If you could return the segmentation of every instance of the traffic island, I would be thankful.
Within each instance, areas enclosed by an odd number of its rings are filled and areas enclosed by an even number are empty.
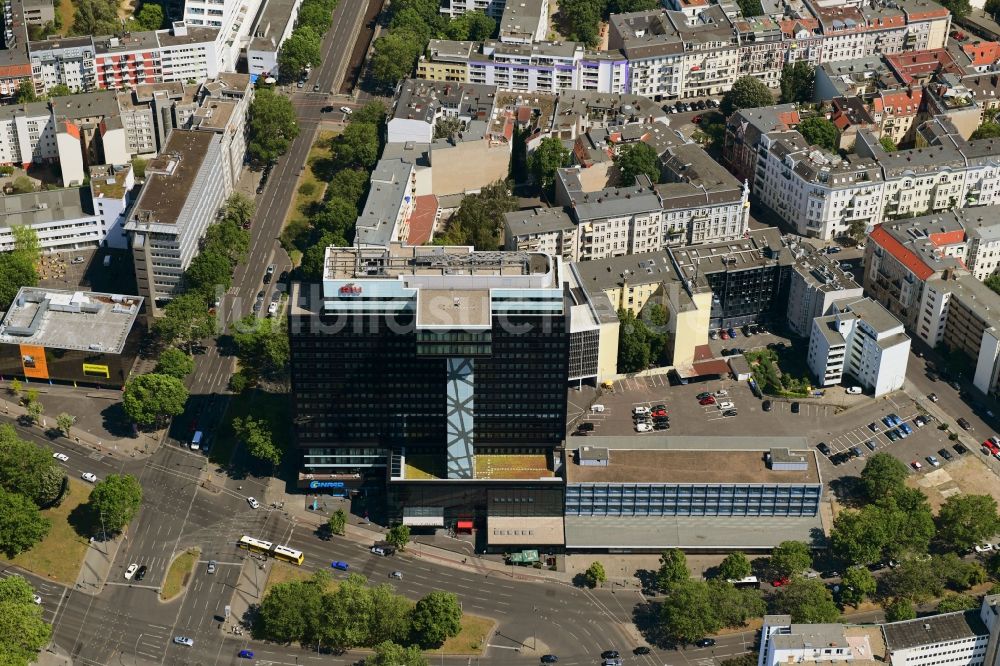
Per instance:
[[[170,565],[160,592],[160,600],[164,602],[171,601],[183,592],[190,580],[193,569],[200,556],[200,549],[192,548],[174,558]]]

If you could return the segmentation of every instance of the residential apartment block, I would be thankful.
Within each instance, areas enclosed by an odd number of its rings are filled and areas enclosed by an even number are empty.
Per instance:
[[[811,372],[820,387],[840,384],[846,377],[876,397],[900,389],[903,384],[911,340],[904,332],[904,325],[877,302],[867,298],[855,300],[841,301],[834,304],[829,315],[815,318],[809,341],[807,361]]]
[[[219,71],[235,71],[241,50],[246,46],[254,19],[258,13],[262,0],[185,0],[182,21],[189,26],[202,26],[214,29],[214,58]]]
[[[499,19],[502,15],[506,4],[505,0],[441,0],[440,5],[440,12],[450,18],[454,18],[467,12],[478,11],[483,13],[495,19]]]
[[[283,43],[291,34],[295,27],[302,0],[264,0],[265,4],[258,16],[246,48],[246,55],[248,70],[251,75],[262,76],[276,76],[278,72],[277,55]]]

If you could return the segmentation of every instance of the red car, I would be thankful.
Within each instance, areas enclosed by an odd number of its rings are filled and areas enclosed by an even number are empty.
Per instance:
[[[781,587],[789,584],[790,580],[788,577],[784,577],[777,579],[773,580],[771,583],[773,587]]]
[[[697,115],[693,117],[692,122],[692,123],[697,125],[701,123],[702,117],[701,115]]]
[[[716,402],[716,398],[709,396],[699,401],[699,404],[705,406],[710,405],[714,405]]]
[[[729,338],[728,332],[726,330],[722,330],[720,334],[721,339],[724,340],[728,340]]]
[[[659,409],[661,410],[656,410],[652,412],[651,416],[655,418],[659,417],[663,417],[667,416],[667,411],[663,409]]]

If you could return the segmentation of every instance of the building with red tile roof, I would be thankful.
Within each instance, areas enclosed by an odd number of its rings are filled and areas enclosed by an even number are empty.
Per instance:
[[[969,59],[969,66],[974,68],[979,72],[985,72],[993,70],[1000,61],[1000,42],[988,41],[976,41],[978,42],[964,44],[961,46],[962,50]]]

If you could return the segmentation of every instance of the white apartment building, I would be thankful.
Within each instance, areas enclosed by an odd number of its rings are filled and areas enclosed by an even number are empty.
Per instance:
[[[38,42],[29,42],[28,46],[36,94],[46,94],[55,85],[65,85],[72,91],[90,91],[97,88],[96,69],[95,64],[96,52],[92,37],[71,37],[54,39]]]
[[[176,81],[185,82],[192,81],[199,82],[214,78],[224,71],[235,71],[235,60],[224,60],[223,55],[232,55],[224,50],[221,54],[218,48],[220,31],[192,28],[178,22],[168,31],[157,31],[160,55],[161,80],[165,82]],[[215,38],[215,50],[212,42]]]
[[[892,666],[931,666],[941,664],[952,666],[984,666],[987,662],[987,648],[992,639],[996,640],[996,595],[986,595],[980,609],[947,613],[905,621],[883,624],[883,629],[888,659]]]
[[[48,102],[33,102],[28,104],[0,106],[0,163],[16,165],[25,167],[33,163],[54,162],[58,157],[55,128]]]
[[[104,246],[116,249],[125,249],[129,246],[124,227],[129,200],[129,194],[135,185],[135,179],[131,164],[123,165],[101,165],[90,167],[91,208],[100,220]]]
[[[561,256],[564,262],[575,262],[580,260],[579,255],[578,227],[570,215],[561,207],[514,211],[505,214],[504,235],[505,242],[504,249],[510,251],[533,251],[544,252],[552,256]]]
[[[248,69],[251,75],[277,75],[277,55],[282,45],[290,36],[295,26],[302,0],[265,0],[266,4],[260,13],[251,33],[251,38],[246,49]]]
[[[985,280],[1000,269],[1000,206],[984,206],[971,209],[965,209],[953,211],[964,225],[968,247],[965,264],[977,280]]]
[[[493,86],[430,81],[417,79],[408,79],[402,82],[387,123],[387,143],[429,143],[433,141],[435,124],[441,117],[452,117],[467,123],[477,119],[492,118],[497,87]]]
[[[502,15],[506,4],[505,0],[441,0],[439,11],[450,18],[456,17],[467,12],[478,11],[483,13],[495,19],[499,19]]]
[[[215,37],[215,60],[219,71],[235,71],[238,58],[250,33],[253,21],[259,9],[262,0],[185,0],[182,21],[190,26],[204,26],[218,30]]]
[[[528,44],[546,39],[549,25],[549,5],[548,0],[511,0],[505,4],[499,23],[499,38],[501,42]]]
[[[761,634],[761,644],[757,666],[779,666],[783,664],[809,663],[814,664],[858,662],[867,666],[873,662],[874,652],[881,642],[880,631],[876,624],[870,627],[838,624],[793,624],[789,615],[765,615]]]
[[[135,88],[140,85],[174,81],[184,83],[192,80],[199,82],[216,77],[220,70],[215,45],[218,29],[190,26],[177,22],[169,29],[95,38],[96,56],[96,80],[99,87],[109,89]]]
[[[829,315],[815,318],[810,336],[807,360],[811,372],[820,386],[839,385],[846,376],[876,397],[900,389],[904,380],[911,339],[904,333],[904,325],[877,302],[867,298],[855,300],[843,301],[834,304]]]

